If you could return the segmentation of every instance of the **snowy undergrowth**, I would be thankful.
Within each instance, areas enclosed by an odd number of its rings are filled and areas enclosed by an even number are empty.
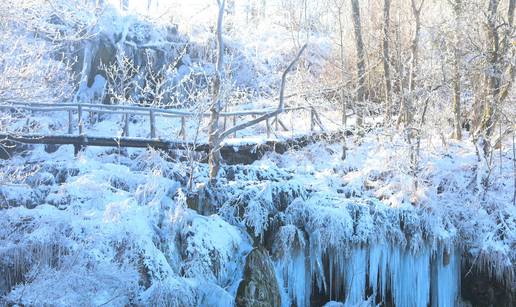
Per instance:
[[[0,266],[2,270],[0,286],[5,302],[28,305],[56,304],[62,306],[77,304],[88,306],[108,305],[119,306],[130,304],[181,306],[213,303],[214,293],[220,299],[219,304],[233,300],[242,273],[244,254],[251,249],[246,235],[217,216],[203,217],[186,208],[184,197],[179,190],[184,171],[178,164],[167,162],[159,153],[151,151],[134,151],[129,158],[104,150],[89,148],[74,160],[72,149],[64,146],[51,155],[37,147],[27,158],[16,157],[1,166],[28,165],[37,164],[39,168],[23,181],[1,186],[2,192],[19,186],[34,194],[33,209],[26,208],[16,200],[24,195],[2,194],[12,202],[3,204],[9,208],[0,211]]]
[[[446,254],[456,252],[458,259],[463,253],[462,265],[465,269],[482,271],[512,288],[516,255],[513,248],[516,241],[516,212],[512,203],[513,179],[511,153],[503,151],[496,154],[490,174],[489,186],[485,189],[475,183],[478,162],[473,143],[469,140],[444,144],[438,139],[428,138],[423,148],[431,148],[421,152],[420,159],[416,176],[411,175],[408,150],[403,140],[396,137],[381,137],[375,135],[361,139],[359,144],[352,145],[346,161],[340,161],[339,145],[328,146],[314,145],[303,150],[280,156],[272,153],[263,163],[267,164],[274,163],[287,170],[296,170],[294,177],[302,181],[304,185],[325,192],[313,195],[308,201],[296,201],[287,209],[288,231],[278,233],[286,237],[275,242],[292,242],[280,248],[289,250],[288,260],[306,264],[305,277],[289,268],[292,264],[280,257],[278,268],[289,287],[289,295],[298,301],[298,305],[305,305],[310,296],[298,297],[309,289],[291,288],[296,282],[287,280],[314,278],[321,290],[330,287],[322,277],[325,262],[331,266],[328,272],[335,274],[353,268],[353,259],[363,260],[374,256],[375,252],[368,250],[362,250],[361,246],[375,246],[387,243],[399,253],[410,253],[418,259],[433,263],[444,257],[452,262],[458,260]],[[342,254],[347,254],[352,263],[339,260]],[[301,250],[292,251],[288,247],[301,245]],[[430,282],[428,289],[440,289],[439,282],[432,287]],[[432,305],[445,298],[432,298]],[[388,256],[392,258],[392,251],[383,250]],[[445,269],[433,266],[432,271]],[[349,300],[356,302],[352,292]],[[369,259],[369,269],[374,269]],[[367,268],[367,262],[360,265]],[[363,255],[354,257],[357,252]]]
[[[7,184],[1,186],[0,232],[2,272],[0,282],[6,301],[30,304],[82,302],[86,305],[108,304],[117,306],[129,303],[160,305],[233,305],[247,254],[252,246],[263,245],[272,256],[284,306],[293,301],[299,306],[311,305],[313,299],[340,301],[351,306],[364,302],[392,300],[398,306],[426,305],[447,306],[457,301],[461,268],[487,271],[491,276],[509,283],[514,273],[515,212],[511,206],[512,180],[507,153],[502,152],[502,163],[495,161],[488,190],[479,190],[475,180],[476,157],[473,146],[468,141],[443,145],[438,142],[427,144],[432,150],[422,151],[417,177],[410,176],[406,147],[401,139],[383,140],[367,136],[350,148],[347,161],[340,161],[340,145],[317,144],[281,155],[270,154],[251,165],[224,166],[217,189],[207,188],[207,165],[195,163],[193,179],[200,189],[193,191],[212,211],[205,217],[188,208],[190,193],[185,190],[190,169],[186,162],[175,161],[154,150],[114,150],[89,147],[75,159],[71,147],[63,146],[50,155],[40,146],[1,164],[3,174],[18,169]],[[48,289],[51,283],[60,283],[68,294]],[[416,285],[417,292],[409,291]]]

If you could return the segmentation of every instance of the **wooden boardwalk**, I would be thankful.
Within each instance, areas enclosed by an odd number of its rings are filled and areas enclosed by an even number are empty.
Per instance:
[[[186,122],[194,118],[209,117],[209,113],[196,113],[183,110],[135,106],[84,104],[44,104],[13,103],[0,105],[0,109],[14,114],[23,110],[31,112],[65,112],[68,116],[68,125],[67,130],[50,135],[23,133],[6,131],[0,133],[0,142],[12,144],[20,143],[27,144],[73,145],[76,155],[84,146],[124,147],[143,148],[149,147],[166,151],[175,150],[187,150],[208,153],[209,147],[207,143],[195,144],[187,139]],[[285,112],[292,112],[304,110],[310,111],[311,128],[312,132],[307,135],[279,141],[269,141],[259,144],[226,145],[221,150],[224,160],[229,163],[249,163],[260,158],[267,150],[282,153],[292,146],[303,146],[312,141],[320,138],[333,139],[342,136],[342,132],[326,133],[318,115],[313,108],[305,107],[296,107],[294,108],[285,108]],[[85,113],[100,114],[118,114],[122,116],[123,128],[122,137],[93,136],[88,135],[84,123]],[[156,132],[156,117],[170,117],[179,119],[181,124],[177,139],[173,140],[161,138]],[[220,115],[225,127],[229,121],[233,126],[237,125],[242,118],[259,116],[269,113],[271,109],[255,110],[231,112],[222,112]],[[130,136],[130,117],[148,117],[149,131],[148,138]],[[265,123],[268,138],[274,130],[288,130],[287,126],[277,117]],[[315,126],[320,126],[321,133],[313,133]]]

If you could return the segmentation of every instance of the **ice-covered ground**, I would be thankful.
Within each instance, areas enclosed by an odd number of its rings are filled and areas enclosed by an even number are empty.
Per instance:
[[[275,276],[268,276],[271,283],[278,282],[282,304],[338,306],[337,300],[349,306],[370,306],[378,300],[393,301],[398,306],[451,306],[457,304],[461,271],[484,271],[514,290],[516,231],[516,208],[513,203],[514,175],[511,146],[506,146],[494,155],[490,170],[478,160],[472,140],[442,142],[441,137],[425,133],[417,166],[411,165],[409,148],[398,132],[378,129],[348,139],[347,160],[341,161],[341,145],[322,142],[281,155],[270,154],[251,165],[223,166],[217,187],[208,186],[206,164],[178,161],[152,149],[87,148],[75,158],[72,146],[62,146],[50,154],[39,144],[0,162],[0,304],[82,306],[226,306],[234,304],[244,272],[246,257],[255,246],[266,250],[272,260]],[[254,102],[236,108],[253,109],[274,105],[279,76],[295,50],[279,26],[263,24],[247,28],[235,29],[226,37],[227,45],[242,51],[241,67],[253,67],[253,74],[241,73],[241,81],[260,90]],[[24,114],[7,122],[0,130],[49,134],[67,132],[67,115],[58,112],[51,114]],[[113,38],[131,29],[149,29],[149,24],[128,13],[108,10],[96,29]],[[213,7],[186,6],[193,10],[191,27],[186,30],[192,43],[207,46],[212,38],[209,27],[192,25],[213,18]],[[122,116],[108,115],[92,123],[87,116],[85,134],[116,137],[122,134]],[[298,115],[282,114],[280,118],[290,130],[270,135],[280,138],[310,131],[310,113]],[[265,141],[266,130],[263,124],[238,132],[238,138],[225,140],[230,144]],[[181,120],[157,118],[157,136],[166,139],[177,139]],[[319,49],[310,48],[307,59],[315,69],[328,52],[325,40],[313,36]],[[149,136],[148,118],[131,118],[130,136]],[[340,111],[320,112],[327,129],[339,127]],[[98,88],[83,88],[75,98],[90,99]],[[187,121],[187,134],[190,141],[198,127],[196,121]],[[155,43],[163,28],[151,28],[150,42]],[[201,122],[198,142],[206,140],[206,122]],[[477,175],[489,176],[487,190]],[[138,39],[136,35],[127,41],[130,50]],[[93,17],[87,14],[83,18],[91,23]]]
[[[348,160],[340,161],[340,145],[317,144],[281,155],[271,154],[250,166],[224,166],[219,188],[211,190],[203,186],[207,179],[206,165],[195,163],[193,178],[196,188],[187,192],[190,164],[168,159],[158,152],[150,150],[128,150],[120,155],[119,150],[89,147],[75,159],[71,146],[62,146],[54,153],[46,153],[41,145],[26,153],[1,162],[0,211],[0,287],[6,302],[30,305],[55,304],[64,306],[72,304],[121,306],[126,304],[227,306],[233,304],[247,254],[252,246],[265,245],[272,257],[284,305],[295,300],[299,306],[308,305],[319,290],[326,301],[344,299],[350,307],[368,299],[366,294],[394,300],[397,306],[427,305],[452,306],[459,291],[460,268],[488,270],[495,278],[510,282],[514,273],[516,232],[516,214],[512,201],[512,165],[508,152],[501,152],[501,161],[495,161],[488,190],[478,189],[475,177],[476,157],[473,145],[469,141],[441,144],[439,140],[429,139],[428,150],[422,151],[417,180],[409,175],[407,149],[402,140],[373,133],[349,143]],[[190,195],[204,195],[205,216],[189,208]],[[367,292],[366,279],[374,293]]]

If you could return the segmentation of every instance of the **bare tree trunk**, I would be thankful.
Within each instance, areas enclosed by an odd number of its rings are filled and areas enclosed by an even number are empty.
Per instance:
[[[209,165],[210,169],[209,174],[210,182],[215,185],[222,158],[220,151],[222,139],[220,135],[221,133],[219,126],[220,113],[222,109],[222,104],[220,98],[221,81],[223,65],[223,57],[224,47],[222,37],[222,26],[224,10],[225,0],[218,0],[219,10],[217,24],[217,52],[216,71],[212,85],[212,102],[210,110],[211,111],[209,127],[209,133],[208,142],[210,147],[209,156]]]
[[[509,64],[504,63],[508,53],[510,37],[513,30],[514,13],[516,4],[515,0],[509,0],[507,16],[507,23],[503,25],[508,29],[502,32],[501,39],[499,31],[500,25],[497,25],[498,11],[500,0],[490,0],[488,8],[486,27],[486,35],[488,39],[488,69],[486,69],[485,79],[488,86],[487,98],[484,103],[481,127],[481,132],[486,140],[484,151],[487,157],[491,148],[491,139],[493,135],[496,122],[499,118],[499,109],[500,105],[510,91],[515,76],[514,67]],[[507,68],[508,80],[502,92],[502,78],[503,70]]]
[[[421,1],[418,7],[415,0],[411,0],[411,4],[413,16],[415,20],[415,26],[414,33],[411,44],[411,60],[410,65],[409,84],[408,82],[409,90],[409,97],[405,100],[404,117],[404,121],[407,126],[411,124],[413,117],[413,102],[415,85],[418,66],[419,50],[420,33],[421,27],[421,22],[420,18],[421,14],[421,10],[425,0],[421,0]]]
[[[397,14],[396,31],[396,40],[394,45],[396,52],[396,65],[392,67],[395,68],[396,77],[397,81],[398,96],[399,102],[397,103],[398,111],[398,115],[396,125],[398,127],[403,119],[405,106],[405,81],[404,77],[405,73],[405,66],[402,60],[402,53],[401,30],[401,26],[400,13],[398,10]]]
[[[412,39],[411,46],[411,62],[410,66],[409,87],[409,91],[413,91],[415,87],[415,81],[417,72],[416,71],[418,67],[419,49],[420,34],[421,26],[421,22],[420,18],[421,14],[421,10],[425,0],[421,0],[421,1],[418,7],[415,0],[411,0],[411,4],[413,16],[415,20],[415,24],[414,35]]]
[[[405,126],[410,126],[412,122],[413,118],[413,101],[414,97],[415,81],[417,72],[416,71],[418,67],[418,61],[419,45],[421,25],[420,14],[425,0],[421,0],[419,7],[416,3],[416,0],[411,0],[412,13],[415,20],[415,25],[414,34],[412,38],[410,50],[411,50],[411,56],[409,74],[408,89],[408,93],[407,97],[403,97],[403,93],[401,93],[402,97],[401,98],[400,112],[397,121],[397,125],[404,121]],[[400,77],[400,82],[403,82],[402,77]]]
[[[340,72],[341,78],[340,93],[340,97],[342,109],[342,116],[341,120],[342,128],[346,130],[347,122],[347,110],[345,89],[344,85],[345,75],[345,69],[344,65],[345,61],[344,46],[344,33],[342,17],[343,5],[342,1],[341,3],[334,4],[338,7],[337,10],[337,18],[339,26],[340,54]],[[342,154],[341,159],[345,161],[347,154],[347,148],[346,135],[344,132],[342,143]]]
[[[501,54],[504,55],[510,59],[512,57],[513,59],[516,55],[516,50],[513,49],[511,54],[511,47],[510,49],[511,41],[511,37],[513,37],[516,30],[513,25],[514,23],[514,16],[516,5],[516,0],[510,0],[508,8],[507,17],[506,31],[504,31],[504,35]],[[513,84],[516,77],[516,69],[515,65],[508,64],[509,66],[507,70],[507,81],[502,87],[500,95],[500,103],[502,103],[509,94]]]
[[[360,13],[359,0],[351,0],[352,10],[352,16],[354,29],[355,41],[357,56],[357,79],[356,100],[361,104],[357,107],[355,107],[357,114],[357,124],[360,128],[363,124],[363,115],[362,108],[364,107],[365,97],[365,73],[366,69],[365,64],[365,56],[364,45],[362,35],[362,31]]]
[[[389,58],[389,36],[390,16],[390,12],[391,0],[384,0],[383,17],[383,61],[385,89],[386,111],[386,117],[388,121],[391,117],[392,101],[391,91],[392,87],[392,83],[390,75]]]
[[[460,79],[461,81],[460,64],[460,52],[459,47],[461,26],[460,25],[460,20],[462,13],[461,0],[455,0],[453,7],[455,18],[454,48],[453,53],[453,89],[454,93],[453,102],[454,126],[454,132],[453,137],[458,140],[462,139],[461,114],[461,86]]]
[[[489,52],[488,57],[488,68],[486,71],[485,78],[488,89],[487,97],[484,103],[481,127],[484,140],[484,153],[486,157],[489,155],[490,147],[490,140],[495,128],[495,109],[498,105],[498,100],[500,89],[501,79],[501,74],[499,62],[500,58],[499,52],[500,42],[496,21],[497,12],[499,4],[499,0],[490,0],[488,8],[486,31],[486,35],[488,39],[488,48]]]
[[[509,2],[507,16],[507,25],[506,29],[507,29],[504,36],[504,51],[507,51],[509,48],[510,40],[512,32],[510,31],[514,31],[513,25],[514,21],[514,16],[516,4],[516,0],[510,0]]]

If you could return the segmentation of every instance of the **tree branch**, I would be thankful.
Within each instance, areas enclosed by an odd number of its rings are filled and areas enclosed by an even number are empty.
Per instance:
[[[284,111],[284,90],[286,81],[286,77],[288,73],[294,66],[308,45],[306,43],[300,50],[296,56],[290,64],[282,74],[282,78],[280,90],[279,104],[277,110],[265,114],[255,119],[243,123],[230,128],[223,132],[220,136],[222,140],[237,131],[250,127],[277,115]]]

